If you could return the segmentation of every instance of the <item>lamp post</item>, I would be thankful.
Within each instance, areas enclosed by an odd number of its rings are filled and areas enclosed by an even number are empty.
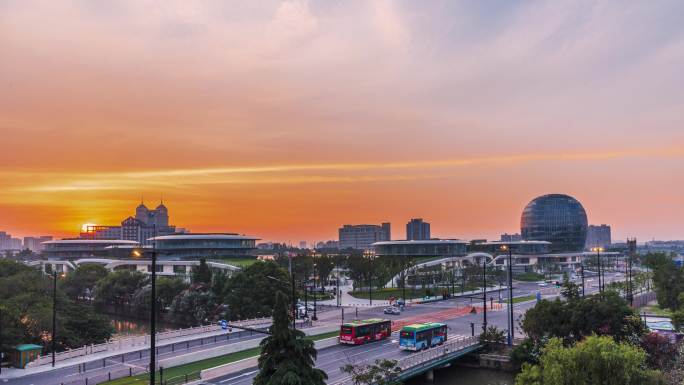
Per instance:
[[[406,306],[406,268],[407,270],[406,256],[405,256],[401,259],[403,260],[402,279],[402,300],[404,305],[402,306]]]
[[[369,271],[368,278],[369,278],[368,282],[369,286],[369,305],[372,306],[372,270],[373,266],[372,262],[373,258],[373,252],[370,250],[366,250],[364,253],[365,257],[368,259],[369,263]]]
[[[605,283],[605,279],[602,275],[602,264],[600,256],[600,254],[603,250],[603,248],[601,247],[595,247],[591,250],[597,253],[598,274],[599,284],[599,292],[603,294]]]
[[[487,291],[486,270],[487,264],[486,257],[483,257],[483,331],[486,331],[487,323]]]
[[[155,385],[156,365],[156,309],[157,305],[156,290],[156,264],[157,260],[156,251],[156,242],[154,239],[153,242],[151,256],[151,290],[150,313],[150,385]],[[156,229],[155,231],[155,237],[156,235]]]
[[[581,260],[580,271],[582,283],[582,297],[585,297],[585,278],[584,273],[583,260]]]
[[[51,361],[52,367],[55,367],[56,334],[56,311],[57,301],[56,297],[57,283],[57,272],[53,270],[52,274],[53,282],[53,296],[52,319],[52,324],[51,347]]]
[[[508,252],[508,269],[509,303],[509,320],[510,324],[508,336],[508,345],[511,346],[514,338],[514,324],[513,301],[513,296],[512,273],[512,251],[510,245],[502,245],[501,249]]]
[[[314,248],[313,255],[313,280],[314,280],[313,284],[314,292],[313,291],[314,299],[314,313],[312,318],[313,322],[318,320],[317,315],[317,287],[316,276],[317,272],[316,265],[316,257],[315,250]]]

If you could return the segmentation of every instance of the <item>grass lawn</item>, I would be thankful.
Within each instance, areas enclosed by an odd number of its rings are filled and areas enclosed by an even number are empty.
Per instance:
[[[379,290],[373,289],[373,299],[382,300],[387,300],[391,297],[395,297],[397,300],[403,298],[403,292],[401,288],[385,288]],[[406,299],[422,299],[425,295],[425,289],[417,288],[414,290],[408,287],[406,289]],[[349,294],[356,298],[363,299],[369,299],[369,294],[368,290],[359,290],[357,291],[349,292]],[[441,295],[443,289],[446,289],[450,294],[451,290],[451,287],[439,287],[437,288],[432,288],[433,296]],[[478,287],[465,286],[464,291],[478,290]],[[459,284],[455,286],[455,294],[458,295],[462,292]]]
[[[541,281],[545,279],[544,275],[532,272],[526,272],[524,273],[518,274],[514,274],[513,277],[515,280],[527,282],[534,282]]]
[[[665,317],[672,317],[672,311],[669,309],[663,309],[657,305],[653,305],[651,306],[647,306],[643,307],[640,309],[640,313],[652,314],[653,315]]]
[[[253,264],[258,261],[256,258],[216,258],[211,260],[212,262],[216,262],[228,264],[241,268],[245,268]]]
[[[258,356],[260,352],[260,348],[256,347],[247,350],[231,353],[226,355],[194,362],[174,367],[164,369],[164,379],[169,379],[173,377],[194,374],[198,374],[199,371],[238,361],[249,358]],[[149,376],[145,374],[123,378],[103,383],[107,385],[141,385],[149,382]],[[329,332],[308,337],[315,341],[321,340],[338,336],[339,331]]]
[[[536,299],[536,295],[527,295],[529,296],[518,297],[514,297],[513,300],[513,304],[524,302]]]

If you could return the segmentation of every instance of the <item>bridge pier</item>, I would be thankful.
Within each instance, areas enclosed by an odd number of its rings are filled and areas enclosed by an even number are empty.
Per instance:
[[[428,370],[425,374],[425,382],[428,384],[432,384],[434,380],[434,372],[431,368],[431,370]]]

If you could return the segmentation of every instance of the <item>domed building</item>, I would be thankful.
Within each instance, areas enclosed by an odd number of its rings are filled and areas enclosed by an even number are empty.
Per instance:
[[[586,212],[581,203],[571,196],[560,194],[549,194],[535,198],[524,208],[521,219],[521,235],[524,240],[533,241],[546,241],[551,242],[551,252],[557,253],[564,252],[575,252],[583,250],[587,236],[588,222]]]

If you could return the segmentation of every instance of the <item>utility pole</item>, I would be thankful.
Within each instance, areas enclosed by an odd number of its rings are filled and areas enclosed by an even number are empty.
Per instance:
[[[508,272],[509,294],[510,327],[509,332],[509,346],[511,346],[513,342],[514,338],[514,331],[515,327],[514,323],[513,300],[513,295],[512,272],[512,251],[510,246],[511,245],[507,246],[508,252]]]
[[[483,312],[483,331],[486,331],[487,323],[487,291],[486,270],[486,257],[483,257]]]
[[[153,238],[153,245],[151,255],[151,291],[150,314],[150,385],[155,385],[156,365],[156,309],[157,305],[156,296],[156,264],[157,260],[156,255],[156,242]],[[156,236],[156,228],[155,230],[155,238]]]
[[[580,270],[581,274],[582,286],[582,297],[585,297],[585,278],[584,273],[583,260],[581,260]]]
[[[316,277],[317,273],[316,264],[316,258],[315,251],[314,249],[313,260],[313,281],[314,279],[313,285],[314,291],[313,296],[314,294],[314,313],[312,318],[313,322],[318,320],[317,315],[317,286]]]
[[[57,283],[57,272],[53,269],[52,275],[53,279],[53,300],[52,325],[51,348],[51,358],[52,368],[56,367],[55,366],[56,334],[56,311],[57,301],[56,297]]]
[[[290,267],[291,282],[292,288],[292,326],[293,330],[296,329],[296,302],[297,298],[296,297],[295,280],[295,276]]]
[[[402,298],[404,305],[405,307],[406,305],[406,271],[407,267],[406,260],[407,256],[404,256],[402,260],[403,260],[402,279]]]

